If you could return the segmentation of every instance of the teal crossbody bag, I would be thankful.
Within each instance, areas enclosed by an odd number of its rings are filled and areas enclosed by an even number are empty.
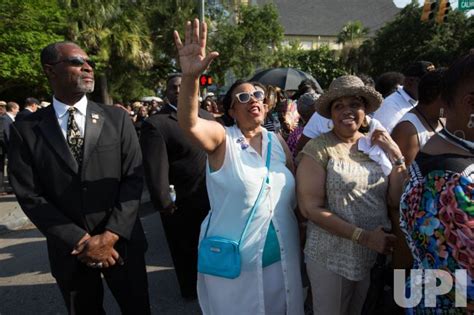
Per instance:
[[[205,274],[231,279],[237,278],[241,272],[241,264],[240,245],[246,234],[248,227],[254,216],[256,210],[260,205],[264,189],[265,183],[269,184],[269,175],[271,155],[271,136],[268,132],[268,145],[266,161],[267,174],[265,179],[263,181],[259,193],[248,218],[239,240],[237,241],[222,237],[216,236],[207,237],[209,227],[212,216],[212,209],[211,211],[204,237],[199,245],[198,254],[198,272]]]

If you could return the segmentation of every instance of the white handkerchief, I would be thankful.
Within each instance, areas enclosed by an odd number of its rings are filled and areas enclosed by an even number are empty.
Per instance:
[[[382,130],[386,130],[381,124],[380,122],[373,118],[370,121],[370,128],[368,134],[364,137],[360,138],[358,142],[358,150],[363,152],[369,156],[369,158],[378,163],[381,167],[385,175],[388,176],[391,172],[392,168],[392,164],[386,153],[377,145],[372,146],[371,141],[371,137],[374,131],[374,130],[378,129]]]

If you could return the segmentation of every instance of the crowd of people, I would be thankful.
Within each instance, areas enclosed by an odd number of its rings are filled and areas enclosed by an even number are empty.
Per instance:
[[[102,274],[124,314],[150,314],[144,254],[148,245],[137,214],[144,180],[155,209],[159,211],[177,275],[181,296],[187,300],[198,299],[203,314],[369,314],[373,313],[446,314],[470,314],[474,313],[474,49],[453,62],[448,68],[438,68],[429,61],[414,61],[399,72],[388,72],[373,80],[365,75],[345,75],[335,78],[325,92],[312,80],[303,80],[296,91],[287,91],[257,82],[238,80],[222,96],[209,93],[199,97],[199,78],[219,52],[206,52],[207,25],[196,20],[186,24],[183,41],[176,31],[174,35],[181,72],[168,77],[163,99],[156,97],[127,104],[101,105],[86,98],[94,87],[94,65],[80,47],[71,42],[52,43],[41,51],[41,62],[54,94],[50,105],[28,97],[22,112],[16,102],[0,103],[3,144],[1,152],[8,153],[10,183],[24,212],[47,238],[51,269],[70,313],[103,313]],[[440,269],[454,276],[459,268],[466,271],[464,306],[459,306],[454,287],[448,294],[437,296],[435,309],[423,303],[404,309],[382,297],[374,303],[374,268],[382,256],[387,268],[392,269]],[[408,295],[418,283],[407,273],[406,284]],[[368,304],[379,305],[368,312]]]

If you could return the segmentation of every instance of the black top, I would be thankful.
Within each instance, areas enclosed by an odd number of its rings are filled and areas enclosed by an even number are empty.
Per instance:
[[[468,177],[474,176],[474,156],[469,157],[469,156],[454,154],[450,153],[437,155],[431,155],[423,152],[419,152],[415,159],[416,162],[422,174],[425,175],[432,171],[437,170],[442,170],[449,171],[461,174]]]

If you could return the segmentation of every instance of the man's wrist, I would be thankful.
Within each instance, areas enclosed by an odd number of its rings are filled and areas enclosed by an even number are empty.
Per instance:
[[[119,235],[109,230],[105,230],[105,233],[104,231],[103,236],[108,240],[110,240],[114,243],[118,241],[120,237],[119,236]]]

